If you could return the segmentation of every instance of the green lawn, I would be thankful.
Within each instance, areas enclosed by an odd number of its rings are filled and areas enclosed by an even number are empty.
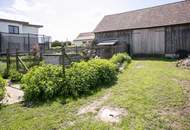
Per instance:
[[[164,60],[155,60],[134,60],[124,72],[119,75],[118,83],[111,87],[100,91],[93,95],[88,97],[79,99],[76,101],[69,101],[65,105],[58,101],[56,101],[33,107],[25,107],[21,104],[11,105],[0,109],[0,130],[16,130],[25,129],[34,130],[70,129],[82,129],[87,130],[95,129],[99,130],[112,129],[139,130],[148,129],[152,130],[181,129],[190,129],[190,105],[190,95],[190,80],[190,71],[188,70],[177,68],[175,66],[175,62]],[[123,118],[122,122],[118,124],[105,123],[96,119],[94,114],[87,114],[80,116],[76,114],[79,108],[101,97],[107,93],[111,93],[111,96],[105,101],[103,105],[108,106],[112,106],[126,108],[128,112],[127,116]]]

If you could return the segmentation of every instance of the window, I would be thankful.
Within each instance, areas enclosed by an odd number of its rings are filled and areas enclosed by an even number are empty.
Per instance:
[[[19,34],[19,26],[15,26],[9,25],[9,33],[12,34]]]

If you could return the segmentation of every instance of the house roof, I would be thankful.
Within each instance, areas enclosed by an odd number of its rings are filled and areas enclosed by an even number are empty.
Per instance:
[[[44,26],[40,25],[37,25],[31,24],[28,22],[15,20],[5,19],[0,18],[0,21],[7,22],[17,23],[22,24],[28,26],[29,26],[40,28]]]
[[[80,33],[74,41],[88,40],[93,40],[95,38],[95,34],[91,32],[87,32],[83,33]]]
[[[182,24],[190,23],[190,0],[185,0],[187,1],[182,1],[174,3],[147,8],[118,14],[109,15],[105,16],[102,20],[97,26],[94,31],[95,33],[98,32],[102,32],[118,30],[135,29],[145,28],[156,27],[171,25],[175,25]]]

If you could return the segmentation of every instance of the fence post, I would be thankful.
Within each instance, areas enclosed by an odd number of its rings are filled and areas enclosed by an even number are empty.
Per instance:
[[[30,54],[30,34],[28,34],[28,51]]]
[[[6,72],[8,76],[10,69],[10,54],[9,49],[5,50],[8,52],[6,52],[7,54],[7,72]]]
[[[63,44],[62,46],[62,66],[63,76],[65,79],[65,48]]]
[[[0,54],[2,51],[2,35],[0,31]]]
[[[42,51],[42,46],[40,46],[40,60],[41,62],[43,57],[42,55],[43,51],[42,53],[43,49]]]
[[[76,55],[78,53],[77,46],[76,47]]]
[[[16,51],[16,70],[19,71],[19,58],[18,60],[19,53],[17,48]]]

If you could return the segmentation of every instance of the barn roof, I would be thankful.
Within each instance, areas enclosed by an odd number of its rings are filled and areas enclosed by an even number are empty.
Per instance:
[[[171,25],[176,25],[181,24],[190,23],[190,0],[185,0],[187,1],[182,1],[174,3],[147,8],[118,14],[109,15],[105,16],[102,20],[97,26],[94,31],[95,32],[102,32],[118,30],[135,29],[144,28],[157,27]]]
[[[93,40],[95,38],[95,34],[91,32],[87,32],[83,33],[80,33],[74,41],[88,40]]]

